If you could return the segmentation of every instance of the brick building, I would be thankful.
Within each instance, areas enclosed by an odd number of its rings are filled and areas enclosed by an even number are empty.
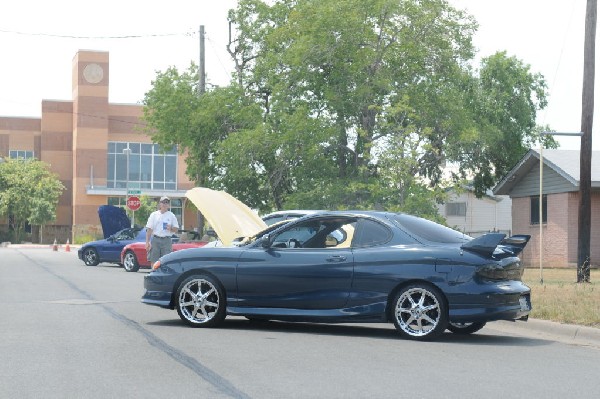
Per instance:
[[[579,187],[580,156],[579,151],[569,150],[543,150],[542,192],[542,261],[544,267],[556,267],[577,266]],[[540,218],[539,214],[540,192],[540,153],[535,150],[530,150],[493,190],[494,194],[511,196],[512,203],[513,234],[528,234],[532,237],[521,256],[524,263],[530,266],[539,266],[540,242]],[[600,211],[600,152],[594,151],[592,155],[591,176],[591,265],[598,267],[600,263]]]
[[[44,227],[43,241],[48,242],[56,238],[62,242],[82,234],[99,235],[100,227],[97,210],[100,205],[110,204],[124,206],[128,191],[137,191],[154,199],[166,194],[172,201],[172,211],[179,217],[180,225],[188,230],[197,226],[196,212],[186,206],[185,192],[194,185],[185,174],[185,158],[174,149],[164,152],[141,131],[142,106],[133,104],[109,104],[109,56],[108,52],[88,51],[79,51],[72,61],[72,99],[64,101],[42,100],[41,118],[0,117],[0,158],[23,158],[34,157],[50,165],[52,172],[56,173],[66,188],[59,200],[56,222]],[[7,220],[0,220],[0,230],[7,230]],[[40,240],[34,225],[33,240]],[[141,225],[146,221],[135,221]]]

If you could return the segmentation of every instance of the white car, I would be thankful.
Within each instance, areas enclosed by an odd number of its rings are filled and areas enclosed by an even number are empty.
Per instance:
[[[267,225],[271,225],[278,222],[286,220],[293,220],[301,217],[319,212],[320,211],[314,210],[285,210],[281,211],[278,211],[270,213],[262,217],[262,219]]]

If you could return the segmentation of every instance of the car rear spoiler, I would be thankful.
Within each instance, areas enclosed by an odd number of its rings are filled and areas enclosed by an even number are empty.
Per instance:
[[[506,235],[502,233],[488,233],[472,240],[462,245],[461,248],[469,251],[478,253],[488,257],[494,255],[504,254],[504,256],[517,256],[524,248],[531,237],[530,235],[516,235],[506,238]]]

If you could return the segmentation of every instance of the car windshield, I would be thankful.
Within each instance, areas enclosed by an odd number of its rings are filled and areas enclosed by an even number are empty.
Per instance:
[[[128,228],[130,229],[125,229],[115,233],[114,238],[117,240],[131,240],[135,238],[140,229],[134,229]]]
[[[398,214],[391,217],[391,220],[408,233],[414,236],[419,237],[430,242],[441,243],[464,243],[469,241],[473,238],[461,232],[460,232],[425,219],[405,214]]]

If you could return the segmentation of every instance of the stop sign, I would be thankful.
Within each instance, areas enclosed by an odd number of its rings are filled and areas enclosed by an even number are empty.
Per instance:
[[[139,209],[141,205],[141,203],[139,197],[135,196],[130,196],[132,197],[128,197],[126,205],[130,210],[135,211]]]

